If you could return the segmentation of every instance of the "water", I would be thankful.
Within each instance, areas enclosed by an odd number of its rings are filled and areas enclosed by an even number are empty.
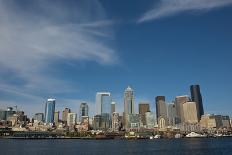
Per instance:
[[[0,140],[0,155],[64,155],[75,155],[79,154],[88,155],[102,155],[106,154],[115,155],[128,154],[126,155],[156,154],[189,155],[193,154],[194,155],[220,155],[224,154],[228,155],[232,154],[232,138],[223,138],[213,139],[204,138],[200,139],[166,139],[144,140],[73,140],[69,139],[65,140],[60,139],[48,140],[25,140],[3,139]]]

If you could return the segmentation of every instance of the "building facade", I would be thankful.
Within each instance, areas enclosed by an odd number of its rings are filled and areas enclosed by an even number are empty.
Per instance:
[[[191,100],[196,103],[197,112],[198,120],[200,120],[202,115],[204,115],[204,110],[203,106],[202,97],[200,90],[200,86],[198,85],[192,85],[190,86],[191,96]]]
[[[45,123],[47,124],[54,123],[54,119],[55,105],[55,99],[48,99],[46,103],[45,112]]]
[[[150,112],[150,108],[149,103],[139,103],[139,113],[141,117],[141,119],[143,126],[146,126],[147,125],[146,120],[145,112],[146,114],[146,112]]]

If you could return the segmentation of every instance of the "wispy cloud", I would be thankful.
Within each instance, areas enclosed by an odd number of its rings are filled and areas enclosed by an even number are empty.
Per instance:
[[[60,0],[54,1],[50,0],[46,1],[26,0],[22,1],[12,0],[0,0],[0,91],[20,96],[21,95],[27,98],[35,97],[37,99],[46,94],[51,94],[69,91],[76,91],[76,85],[55,76],[51,75],[50,71],[59,70],[56,65],[59,61],[66,62],[92,61],[104,65],[114,64],[118,62],[118,58],[117,54],[112,46],[112,41],[114,37],[113,29],[114,21],[107,19],[106,14],[103,7],[97,0],[93,1],[89,0],[69,1],[68,2]]]
[[[232,0],[161,0],[157,3],[156,3],[154,7],[143,15],[140,19],[139,17],[138,23],[144,22],[157,19],[164,17],[175,15],[182,12],[187,11],[207,11],[216,8],[227,6],[232,4]]]

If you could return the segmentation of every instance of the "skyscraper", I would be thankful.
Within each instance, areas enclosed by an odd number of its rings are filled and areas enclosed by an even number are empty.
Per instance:
[[[150,108],[149,103],[139,103],[139,113],[141,116],[141,120],[143,124],[143,125],[147,125],[146,120],[146,118],[145,113],[150,111]]]
[[[197,115],[196,102],[185,102],[183,105],[184,121],[186,123],[197,123],[198,121]]]
[[[96,100],[97,112],[96,114],[98,115],[107,114],[105,113],[110,114],[111,112],[111,94],[108,92],[98,92],[96,95]]]
[[[70,127],[74,127],[76,123],[77,114],[75,113],[68,113],[67,118],[67,125]]]
[[[130,115],[134,114],[134,93],[133,89],[129,86],[125,89],[124,94],[124,105],[123,120],[123,124],[124,128],[127,128],[131,125],[127,124],[129,123],[129,119],[130,117],[128,115],[132,114]]]
[[[191,94],[191,98],[193,102],[196,102],[197,113],[198,121],[200,120],[202,115],[204,115],[204,110],[203,106],[201,93],[200,90],[200,86],[198,85],[191,85],[190,88]]]
[[[98,118],[100,124],[100,128],[103,130],[108,130],[111,126],[112,125],[111,120],[111,101],[112,103],[111,94],[108,92],[98,92],[96,95],[97,114],[99,119]]]
[[[134,114],[134,93],[133,89],[129,86],[128,86],[124,93],[124,113],[127,114]]]
[[[59,123],[59,119],[60,113],[59,111],[55,112],[54,113],[54,121],[56,125]]]
[[[54,119],[55,105],[55,99],[48,99],[46,103],[45,112],[45,123],[49,124],[50,123],[54,123]]]
[[[113,114],[116,110],[115,111],[116,106],[115,108],[116,105],[116,102],[111,102],[111,114]]]
[[[67,123],[67,119],[68,113],[71,113],[71,109],[67,108],[66,107],[62,113],[62,119],[63,123],[67,124],[65,123]]]
[[[88,104],[86,103],[81,103],[80,107],[80,111],[79,118],[81,122],[82,120],[83,115],[84,116],[88,116]]]
[[[178,119],[177,124],[185,122],[184,121],[184,117],[183,108],[183,104],[189,101],[190,101],[189,96],[185,95],[183,96],[178,96],[175,98],[175,102],[177,117]]]
[[[157,96],[156,99],[156,109],[157,121],[160,117],[164,117],[162,118],[167,119],[167,109],[165,101],[165,96]]]
[[[177,122],[177,119],[176,106],[174,103],[171,103],[167,105],[167,116],[169,125],[170,125],[174,126]]]

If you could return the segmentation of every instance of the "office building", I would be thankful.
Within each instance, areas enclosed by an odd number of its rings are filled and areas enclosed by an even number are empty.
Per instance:
[[[112,131],[115,132],[119,132],[120,126],[119,113],[113,112],[112,115]]]
[[[55,105],[55,99],[48,99],[46,103],[45,112],[45,123],[47,124],[54,123],[54,119]]]
[[[80,108],[79,121],[82,122],[82,118],[88,116],[88,108],[89,110],[88,105],[87,103],[81,103]]]
[[[107,114],[111,114],[111,94],[108,92],[98,92],[96,95],[96,101],[97,111],[97,115]]]
[[[77,115],[76,113],[68,113],[67,118],[67,126],[71,127],[72,129],[74,127],[76,123]]]
[[[44,120],[44,114],[42,113],[36,113],[33,118],[35,122],[36,121],[39,122],[43,122]]]
[[[178,124],[179,121],[177,117],[176,106],[174,103],[169,103],[171,104],[167,104],[167,116],[168,124],[171,126],[176,126],[174,125]]]
[[[154,128],[157,124],[156,121],[157,123],[156,118],[156,117],[155,113],[150,112],[146,112],[145,114],[146,124],[146,128],[150,129]]]
[[[115,110],[116,106],[116,102],[111,102],[111,113],[112,115],[115,111],[116,113],[116,108]]]
[[[196,103],[197,112],[198,120],[200,120],[202,115],[204,115],[204,110],[202,100],[202,96],[200,90],[200,86],[198,85],[191,85],[190,88],[191,94],[191,98],[193,102],[197,102]]]
[[[146,118],[145,113],[150,111],[150,108],[149,103],[139,103],[139,113],[141,117],[141,119],[143,126],[144,126],[148,125],[146,123]]]
[[[134,93],[133,89],[129,86],[125,89],[124,94],[124,105],[123,120],[123,125],[125,129],[128,125],[129,127],[128,123],[128,119],[127,121],[128,116],[126,115],[133,114],[134,114]]]
[[[55,112],[54,113],[54,123],[57,125],[59,123],[59,119],[60,113],[59,111]]]
[[[127,121],[126,131],[139,131],[139,130],[141,126],[141,118],[139,114],[128,114],[126,119],[128,122]]]
[[[193,123],[198,123],[197,111],[196,106],[196,102],[185,102],[183,105],[184,121],[186,123],[195,124]]]
[[[178,122],[176,122],[177,124],[185,122],[184,121],[184,117],[183,108],[183,104],[189,101],[190,101],[190,100],[189,96],[185,95],[186,96],[177,96],[175,99],[176,115],[177,113]]]
[[[157,119],[159,119],[159,117],[162,117],[166,119],[167,117],[167,107],[165,101],[165,96],[157,96],[155,100],[156,100],[156,111]]]
[[[68,113],[71,113],[71,109],[67,108],[65,108],[62,113],[62,121],[65,125],[67,123],[67,119]]]

